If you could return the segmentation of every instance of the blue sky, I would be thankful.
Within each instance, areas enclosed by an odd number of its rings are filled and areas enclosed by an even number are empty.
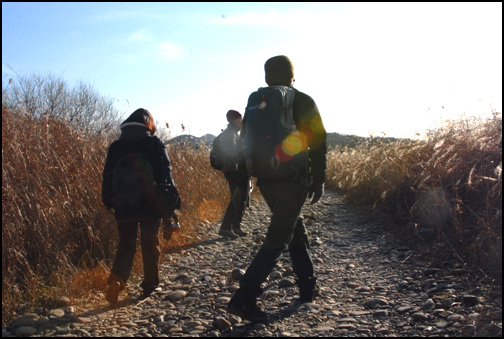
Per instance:
[[[264,85],[264,62],[274,55],[288,55],[293,62],[295,70],[295,87],[313,97],[319,108],[327,131],[366,136],[370,134],[398,137],[410,137],[434,127],[444,119],[455,119],[463,114],[488,116],[493,108],[502,113],[502,3],[191,3],[3,3],[2,8],[2,79],[15,77],[9,65],[19,74],[52,73],[62,77],[72,85],[81,80],[94,86],[100,94],[117,99],[117,107],[127,115],[140,107],[150,110],[160,124],[170,123],[173,136],[181,133],[180,124],[184,124],[188,133],[198,136],[208,133],[216,134],[226,126],[225,114],[229,108],[243,113],[249,93]]]

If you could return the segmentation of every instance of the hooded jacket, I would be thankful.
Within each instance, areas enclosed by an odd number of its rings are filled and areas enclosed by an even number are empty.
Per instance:
[[[166,149],[163,142],[157,136],[151,136],[147,126],[141,123],[132,122],[122,124],[120,138],[112,143],[109,148],[103,172],[102,193],[102,200],[105,206],[110,209],[114,207],[113,184],[113,174],[114,166],[121,157],[133,148],[139,150],[147,159],[151,165],[156,183],[166,183],[175,186],[172,178],[171,163]],[[158,219],[157,212],[154,206],[146,205],[142,210],[116,211],[116,219],[134,219],[138,220],[153,219]]]
[[[223,156],[223,172],[236,172],[238,168],[238,154],[239,150],[238,148],[239,136],[240,128],[233,123],[229,123],[227,127],[221,134],[219,139],[222,152]]]

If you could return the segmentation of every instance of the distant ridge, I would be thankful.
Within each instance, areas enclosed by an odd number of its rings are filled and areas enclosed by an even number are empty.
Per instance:
[[[352,135],[347,135],[334,132],[330,133],[327,133],[327,145],[330,149],[336,146],[343,146],[354,147],[359,144],[365,141],[371,141],[392,142],[400,140],[400,139],[389,137],[375,137],[371,138]],[[197,137],[190,135],[181,135],[173,138],[168,141],[167,144],[176,144],[194,147],[201,147],[202,144],[210,148],[216,136],[210,134],[206,134],[201,137]]]
[[[176,144],[195,147],[200,147],[203,145],[207,146],[211,146],[216,136],[215,136],[211,134],[206,134],[201,137],[197,137],[190,135],[181,135],[168,140],[167,144],[169,145],[172,144]]]

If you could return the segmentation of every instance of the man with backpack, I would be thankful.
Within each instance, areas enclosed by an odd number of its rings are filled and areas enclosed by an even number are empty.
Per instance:
[[[226,115],[228,123],[227,128],[223,131],[214,139],[212,151],[210,157],[211,164],[214,168],[222,171],[228,183],[231,196],[232,197],[237,188],[238,180],[238,144],[239,136],[242,120],[242,116],[237,110],[229,110]],[[231,199],[227,208],[218,234],[231,239],[235,239],[239,236],[245,236],[248,234],[241,229],[241,223],[244,211],[245,203],[236,206]]]
[[[240,138],[242,150],[239,166],[239,187],[233,196],[239,204],[246,189],[248,174],[257,177],[257,185],[272,212],[271,222],[264,242],[240,281],[240,286],[228,304],[228,311],[251,321],[265,321],[268,315],[257,306],[257,299],[262,293],[261,285],[275,266],[282,252],[288,248],[300,293],[299,302],[312,302],[319,291],[317,284],[310,252],[308,235],[300,211],[307,197],[311,199],[311,204],[316,203],[323,194],[326,164],[326,133],[317,106],[311,97],[293,88],[294,78],[294,70],[290,59],[285,56],[275,56],[265,62],[265,80],[269,87],[261,88],[250,95],[243,121]]]

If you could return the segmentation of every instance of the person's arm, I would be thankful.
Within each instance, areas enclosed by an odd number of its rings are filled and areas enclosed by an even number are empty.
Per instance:
[[[294,109],[295,119],[298,131],[306,137],[311,166],[311,170],[310,174],[314,182],[325,183],[326,159],[327,148],[326,141],[327,134],[318,109],[312,98],[302,92],[298,97],[299,101],[295,104]]]
[[[108,151],[103,172],[102,189],[102,201],[105,206],[109,209],[113,208],[114,203],[113,192],[113,185],[112,180],[114,163],[115,165],[114,157],[116,146],[114,143],[109,147]]]

